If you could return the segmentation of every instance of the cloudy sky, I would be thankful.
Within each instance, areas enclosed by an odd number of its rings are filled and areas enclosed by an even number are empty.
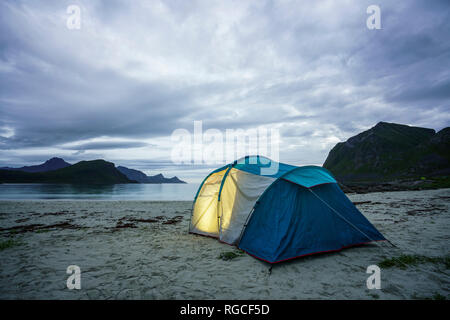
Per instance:
[[[251,129],[263,126],[279,130],[280,161],[298,165],[323,163],[330,149],[337,143],[382,121],[422,126],[440,130],[450,124],[450,3],[446,1],[283,1],[246,0],[196,1],[133,1],[57,0],[36,1],[2,0],[0,4],[0,166],[15,166],[39,163],[53,156],[59,156],[71,162],[101,158],[153,174],[161,172],[168,176],[176,175],[189,181],[199,181],[211,166],[202,165],[178,166],[170,162],[174,143],[170,137],[177,128],[193,132],[195,121],[202,121],[204,130],[214,128],[224,132],[228,129]],[[381,29],[369,30],[366,25],[368,6],[373,4],[381,7]],[[80,29],[68,29],[68,5],[77,5],[80,9]]]

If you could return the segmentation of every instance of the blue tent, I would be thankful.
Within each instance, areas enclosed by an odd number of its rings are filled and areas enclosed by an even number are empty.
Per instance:
[[[311,254],[334,251],[374,241],[386,240],[380,232],[370,223],[344,194],[331,174],[326,169],[316,166],[305,166],[299,167],[276,162],[264,157],[256,156],[248,156],[211,172],[201,184],[194,200],[194,206],[191,218],[189,232],[217,238],[221,241],[238,247],[254,257],[270,263],[275,263]]]

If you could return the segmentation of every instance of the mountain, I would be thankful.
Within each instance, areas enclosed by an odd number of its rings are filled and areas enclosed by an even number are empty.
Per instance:
[[[24,166],[19,168],[4,167],[0,167],[0,170],[16,170],[28,172],[45,172],[59,169],[67,167],[71,165],[72,164],[68,163],[61,158],[54,157],[50,159],[39,165],[28,166]]]
[[[350,138],[345,142],[338,143],[330,152],[323,166],[334,174],[339,181],[389,181],[403,179],[426,179],[426,177],[433,177],[450,175],[450,127],[443,129],[437,133],[432,129],[416,127],[392,123],[380,122],[370,129]]]
[[[0,170],[0,182],[7,183],[59,183],[82,184],[104,184],[127,183],[136,182],[129,179],[117,169],[113,163],[102,160],[93,160],[91,161],[81,161],[73,165],[63,168],[45,172],[27,172],[19,170]]]
[[[162,174],[158,174],[153,176],[148,177],[149,179],[147,180],[151,183],[160,183],[166,179]]]
[[[166,183],[181,183],[186,184],[186,182],[179,179],[179,178],[175,176],[171,178],[164,178],[167,179],[168,182]]]
[[[128,179],[136,181],[140,183],[156,183],[154,184],[163,183],[187,183],[177,178],[176,176],[172,178],[165,178],[162,174],[158,174],[154,176],[148,176],[144,173],[138,170],[126,168],[128,167],[118,166],[117,169],[122,173],[128,177]]]
[[[113,163],[102,160],[82,161],[72,165],[59,158],[54,157],[39,165],[19,167],[21,168],[0,167],[0,183],[75,183],[98,184],[131,183],[187,183],[175,177],[171,178],[166,178],[161,174],[153,176],[148,176],[140,171],[120,166],[116,168]]]
[[[118,166],[117,169],[119,171],[127,177],[128,179],[136,181],[140,183],[145,183],[148,176],[142,172],[134,169],[130,169],[126,167],[120,166]]]

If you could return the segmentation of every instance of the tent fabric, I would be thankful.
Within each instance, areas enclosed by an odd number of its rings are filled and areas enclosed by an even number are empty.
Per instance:
[[[274,161],[264,157],[256,156],[248,156],[250,157],[245,157],[238,160],[233,163],[232,166],[237,169],[243,171],[257,175],[263,175],[269,177],[278,178],[282,176],[292,170],[298,168],[298,167]]]
[[[219,214],[218,209],[218,196],[223,177],[228,169],[229,168],[221,169],[223,170],[212,172],[202,184],[196,198],[190,224],[190,230],[195,233],[217,237],[219,234],[219,223],[218,218]]]
[[[284,179],[299,185],[309,188],[322,184],[329,183],[337,183],[331,174],[325,169],[320,167],[314,166],[305,166],[303,167],[298,167],[282,176]]]
[[[205,177],[205,178],[202,182],[198,190],[196,195],[195,196],[194,201],[196,200],[199,194],[202,189],[203,184],[206,182],[209,177],[215,173],[223,171],[226,171],[230,166],[231,165],[227,165],[213,171]]]
[[[335,251],[353,245],[385,239],[380,232],[374,228],[345,195],[336,184],[324,184],[314,188],[314,194],[307,188],[301,187],[281,179],[274,184],[257,205],[247,226],[239,245],[241,249],[263,260],[273,263],[309,254],[330,251]],[[336,214],[331,208],[337,211],[342,217]],[[328,207],[322,200],[326,201]],[[317,198],[317,194],[321,199]]]
[[[358,210],[342,191],[333,176],[326,169],[316,166],[308,166],[300,167],[279,163],[260,156],[248,156],[215,170],[208,175],[200,186],[195,198],[189,230],[192,233],[214,237],[225,243],[237,246],[255,257],[270,263],[274,263],[305,255],[322,252],[339,250],[349,246],[385,239],[381,234]]]
[[[240,236],[245,223],[252,209],[262,193],[276,180],[275,178],[255,175],[233,168],[231,168],[222,189],[221,196],[222,201],[219,202],[221,212],[220,219],[220,235],[219,239],[224,242],[230,244],[236,244]]]

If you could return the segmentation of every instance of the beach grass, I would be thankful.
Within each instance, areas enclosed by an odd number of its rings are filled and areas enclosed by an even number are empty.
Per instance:
[[[431,257],[420,255],[403,255],[387,259],[386,259],[377,264],[382,268],[389,268],[396,267],[401,269],[405,269],[409,266],[413,266],[425,263],[441,264],[445,264],[445,266],[448,270],[450,267],[450,256],[436,257]]]
[[[221,260],[228,261],[244,255],[245,253],[244,251],[240,250],[238,251],[233,251],[223,252],[219,255],[218,259],[223,259]]]
[[[414,293],[411,297],[412,299],[419,300],[447,300],[447,297],[439,293],[436,293],[431,296],[427,297],[421,296],[416,293]]]
[[[0,251],[16,246],[18,246],[22,244],[22,242],[12,239],[7,239],[9,240],[1,241],[0,242]]]

